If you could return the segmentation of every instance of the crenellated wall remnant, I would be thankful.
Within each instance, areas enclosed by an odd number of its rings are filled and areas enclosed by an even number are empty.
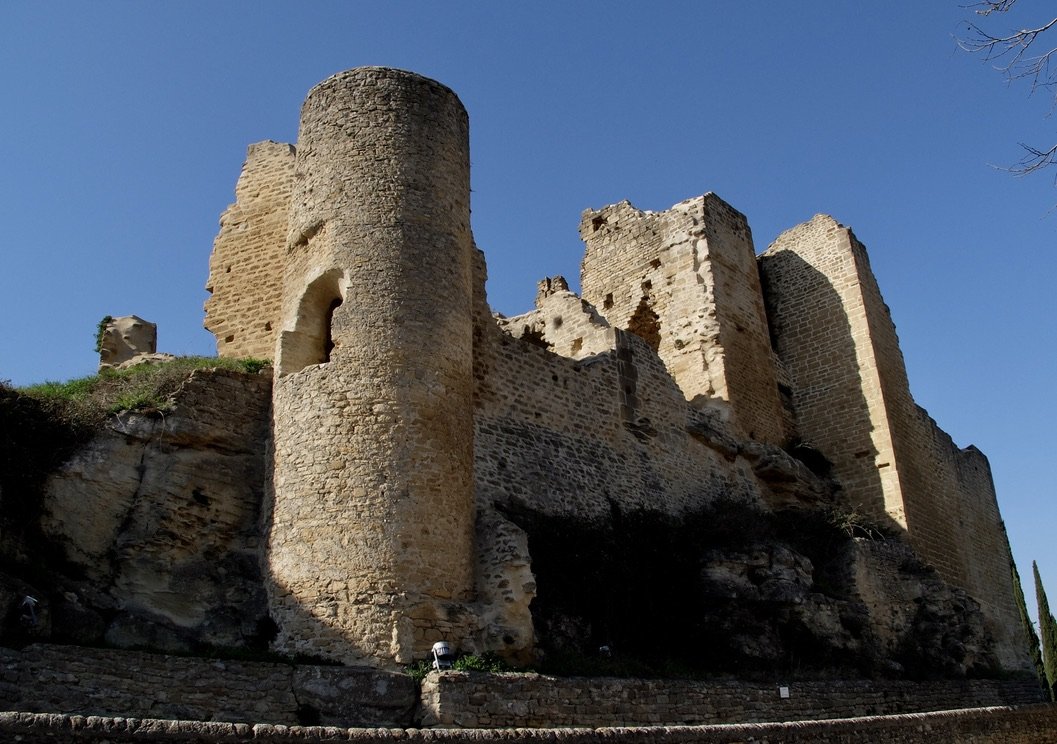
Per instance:
[[[762,665],[805,643],[835,666],[868,656],[896,676],[940,647],[905,656],[915,633],[930,623],[952,630],[942,642],[961,647],[951,675],[1031,668],[1012,593],[1011,559],[986,460],[975,448],[959,449],[913,401],[895,331],[861,243],[833,218],[820,216],[783,234],[759,257],[746,218],[712,192],[651,213],[625,202],[584,212],[579,231],[586,245],[579,297],[560,276],[541,281],[534,310],[513,318],[492,316],[484,296],[485,264],[469,230],[468,118],[454,92],[419,75],[385,68],[362,68],[335,75],[312,90],[303,109],[298,143],[251,145],[233,206],[224,214],[210,265],[208,321],[222,356],[253,354],[274,357],[272,493],[264,569],[279,650],[386,665],[423,658],[435,640],[527,661],[559,636],[596,648],[621,631],[606,620],[625,610],[587,585],[592,545],[616,562],[621,538],[651,547],[641,562],[683,560],[687,595],[713,611],[740,600],[758,609],[709,620]],[[867,519],[902,547],[890,550],[814,545],[784,527],[823,508]],[[701,537],[667,545],[665,535],[699,523]]]

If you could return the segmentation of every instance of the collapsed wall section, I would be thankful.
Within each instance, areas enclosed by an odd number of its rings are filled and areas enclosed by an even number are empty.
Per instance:
[[[302,109],[274,391],[274,509],[269,537],[270,604],[280,630],[276,645],[283,652],[313,654],[346,662],[401,663],[424,657],[435,640],[461,640],[471,620],[460,609],[473,592],[473,245],[469,229],[468,121],[460,101],[448,88],[415,74],[383,68],[360,68],[336,75],[312,89]]]
[[[583,298],[595,306],[613,325],[640,336],[662,358],[686,398],[698,406],[721,407],[747,438],[781,444],[786,437],[751,235],[746,218],[712,193],[680,203],[663,213],[641,212],[627,202],[584,213],[579,232],[587,245],[580,275]]]
[[[793,403],[799,435],[830,459],[848,506],[905,530],[911,546],[948,581],[970,593],[980,604],[996,641],[996,652],[1004,669],[1027,669],[1026,647],[1013,596],[1009,549],[986,460],[977,450],[961,450],[912,399],[895,328],[869,264],[866,250],[851,231],[827,216],[821,215],[780,235],[759,259],[768,311],[779,357],[791,377]]]
[[[282,294],[287,223],[294,172],[295,151],[292,145],[269,141],[249,145],[245,162],[236,186],[236,201],[220,217],[220,232],[215,238],[206,288],[211,294],[204,307],[206,314],[205,327],[216,336],[218,355],[222,357],[240,357],[273,358]]]

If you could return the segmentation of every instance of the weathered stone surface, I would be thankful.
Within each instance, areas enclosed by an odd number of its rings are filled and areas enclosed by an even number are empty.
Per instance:
[[[561,678],[535,674],[489,674],[432,671],[422,683],[422,724],[428,726],[452,726],[464,728],[551,728],[568,727],[692,726],[777,721],[805,721],[1002,705],[1029,705],[1040,702],[1038,685],[1031,681],[974,680],[933,682],[850,680],[794,681],[779,679],[773,682],[658,680],[603,678]],[[883,739],[863,738],[859,741],[888,741]]]
[[[869,265],[865,247],[850,230],[824,214],[781,234],[760,258],[760,270],[776,352],[789,379],[789,393],[800,437],[821,451],[833,465],[832,474],[841,484],[845,503],[877,521],[898,527],[923,559],[937,568],[945,580],[969,592],[980,603],[1003,668],[1027,670],[1026,639],[1013,596],[1010,553],[986,457],[973,447],[959,448],[913,400],[894,324]]]
[[[337,74],[312,89],[302,109],[290,223],[274,391],[274,506],[268,538],[269,602],[280,631],[275,645],[287,653],[308,653],[346,662],[404,663],[426,656],[435,640],[471,638],[477,622],[465,606],[474,593],[472,237],[469,228],[468,119],[459,99],[443,85],[411,73],[383,68],[362,68]]]
[[[140,355],[153,354],[157,351],[157,326],[135,315],[112,318],[107,324],[103,331],[100,341],[100,360],[99,369],[116,367]]]
[[[408,73],[367,67],[335,76],[313,90],[304,108],[297,149],[268,142],[252,147],[236,190],[238,202],[225,213],[211,265],[209,320],[224,354],[276,335],[279,378],[275,391],[275,510],[270,533],[269,584],[282,647],[347,659],[420,657],[440,637],[468,650],[495,650],[517,659],[532,655],[533,550],[526,524],[569,518],[603,529],[618,513],[677,518],[727,501],[766,510],[839,504],[907,535],[949,582],[979,597],[1001,666],[1015,671],[1029,668],[1013,607],[1006,545],[985,461],[971,450],[960,453],[912,402],[895,334],[861,244],[830,218],[821,217],[787,232],[757,261],[747,219],[713,193],[689,199],[661,212],[642,212],[626,202],[585,212],[579,228],[586,247],[581,274],[582,300],[560,276],[541,281],[534,311],[512,318],[491,318],[484,293],[485,265],[469,234],[464,111],[450,90]],[[277,277],[282,277],[281,309],[252,316],[240,302],[257,291],[275,302]],[[972,551],[959,546],[950,513],[972,526]],[[844,610],[816,606],[820,634]],[[518,548],[509,527],[528,535]],[[278,249],[281,224],[288,228],[284,250]],[[846,628],[833,641],[849,647]]]
[[[212,294],[205,304],[205,327],[216,335],[219,356],[274,359],[275,343],[278,334],[288,214],[294,177],[295,150],[291,145],[270,141],[249,145],[244,165],[236,186],[236,201],[221,215],[219,232],[215,240],[209,266],[209,277],[206,288]]]
[[[125,414],[112,418],[93,440],[46,483],[42,528],[84,576],[53,595],[55,632],[67,639],[85,641],[84,632],[100,623],[92,609],[106,613],[105,639],[111,644],[187,651],[199,645],[234,646],[257,641],[259,623],[267,616],[259,565],[261,508],[264,493],[270,381],[267,376],[203,370],[194,373],[177,395],[174,410],[164,415]]]
[[[171,741],[213,743],[251,740],[279,744],[310,741],[405,742],[558,742],[562,744],[740,744],[751,741],[780,741],[789,744],[856,744],[863,741],[882,741],[894,744],[932,744],[937,741],[972,742],[976,744],[1051,744],[1057,741],[1057,710],[1050,706],[1033,706],[1025,708],[994,707],[929,713],[861,717],[830,721],[699,726],[674,726],[543,729],[523,728],[494,730],[424,729],[338,729],[327,727],[307,727],[168,721],[12,713],[0,713],[0,734],[25,742],[124,741],[167,742]]]
[[[583,213],[579,232],[586,245],[581,271],[582,295],[614,325],[642,336],[662,359],[687,399],[702,407],[724,405],[742,437],[779,445],[788,437],[781,410],[751,232],[745,217],[712,193],[679,203],[663,213],[642,212],[626,202]]]
[[[174,355],[166,353],[140,353],[114,367],[121,370],[144,364],[163,364],[176,358]]]

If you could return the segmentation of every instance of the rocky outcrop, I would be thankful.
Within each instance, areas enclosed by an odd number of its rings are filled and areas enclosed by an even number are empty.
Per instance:
[[[110,317],[100,330],[99,343],[100,361],[99,370],[117,367],[142,354],[153,355],[157,350],[157,325],[136,316],[132,315],[114,318]]]
[[[259,560],[262,508],[265,485],[265,449],[268,438],[270,375],[251,375],[218,369],[195,371],[175,396],[173,409],[164,413],[125,413],[112,416],[94,438],[63,465],[45,484],[40,527],[66,567],[26,581],[9,579],[4,587],[8,606],[28,595],[39,601],[36,623],[20,622],[29,637],[187,652],[205,647],[266,646],[272,629],[266,610]]]

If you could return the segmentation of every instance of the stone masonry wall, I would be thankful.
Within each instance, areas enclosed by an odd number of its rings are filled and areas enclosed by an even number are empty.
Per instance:
[[[58,711],[83,715],[265,723],[291,725],[309,722],[335,726],[404,726],[412,724],[418,697],[416,684],[406,675],[359,668],[220,660],[68,646],[32,645],[20,651],[0,647],[0,709],[42,713]]]
[[[532,674],[490,674],[447,672],[430,674],[422,685],[423,725],[469,728],[690,725],[793,721],[917,712],[1000,705],[1027,705],[1042,702],[1040,688],[1034,680],[1003,681],[989,680],[923,682],[850,680],[803,681],[770,684],[730,681],[707,682],[605,678],[561,678]],[[784,686],[789,697],[781,697]]]
[[[1009,551],[986,460],[975,450],[960,450],[913,401],[895,328],[869,265],[865,249],[848,229],[826,216],[820,216],[782,234],[760,259],[768,307],[779,356],[792,377],[794,406],[800,435],[833,461],[834,473],[843,487],[846,503],[881,521],[890,520],[906,530],[911,546],[949,581],[979,600],[995,639],[1003,669],[1029,668],[1013,596]]]
[[[614,508],[678,514],[720,498],[788,505],[817,492],[776,447],[798,436],[830,458],[848,506],[907,531],[912,545],[949,580],[981,600],[1006,668],[1025,668],[1008,571],[1008,549],[986,463],[976,450],[959,450],[912,401],[895,330],[862,247],[849,230],[822,215],[783,234],[757,263],[747,219],[712,193],[685,201],[662,213],[641,212],[626,202],[583,214],[582,301],[558,277],[542,283],[535,311],[517,318],[492,320],[484,294],[484,262],[470,235],[467,114],[451,90],[409,72],[362,67],[335,76],[313,89],[305,103],[297,148],[268,141],[251,147],[211,258],[206,326],[216,334],[221,355],[276,356],[274,497],[266,569],[281,649],[352,660],[420,658],[438,636],[487,645],[507,636],[526,654],[531,647],[532,574],[523,533],[501,512],[510,509],[604,521]],[[487,528],[506,536],[493,545]]]
[[[849,505],[880,521],[891,520],[904,528],[906,522],[896,469],[897,465],[891,434],[888,426],[878,362],[868,326],[859,265],[866,255],[857,250],[851,232],[827,216],[819,216],[782,234],[759,259],[769,317],[778,355],[791,378],[793,404],[799,436],[830,459]]]
[[[626,202],[583,214],[580,231],[586,247],[581,273],[583,299],[594,305],[611,324],[642,336],[664,361],[686,397],[700,406],[725,402],[729,414],[747,438],[782,444],[786,438],[751,235],[746,218],[712,193],[680,203],[663,213],[641,212]]]
[[[707,504],[720,496],[760,504],[764,499],[749,462],[712,442],[691,436],[688,406],[662,363],[641,338],[618,331],[616,349],[581,360],[568,359],[526,341],[497,332],[494,337],[494,362],[485,383],[479,388],[479,406],[476,417],[475,474],[480,501],[594,522],[609,518],[615,505],[629,512],[648,510],[674,514]]]
[[[421,742],[460,744],[464,742],[549,742],[561,744],[743,744],[747,742],[782,742],[786,744],[858,744],[864,741],[881,741],[896,744],[934,744],[938,742],[961,742],[975,744],[1052,744],[1057,741],[1057,707],[1044,705],[1021,708],[998,707],[888,716],[877,716],[825,721],[702,726],[539,729],[353,729],[253,724],[92,717],[22,713],[0,713],[0,735],[28,744],[85,741],[118,742],[265,742],[276,744],[310,741],[390,742],[395,739],[414,744]]]
[[[218,356],[273,359],[282,291],[289,205],[294,176],[295,151],[291,145],[269,141],[249,145],[246,160],[236,186],[236,201],[222,214],[210,261],[210,270],[206,288],[212,294],[205,304],[205,327],[217,336]]]
[[[0,735],[29,744],[82,741],[121,742],[238,742],[251,741],[285,744],[316,740],[373,743],[398,739],[413,744],[423,742],[460,744],[464,742],[554,742],[561,744],[743,744],[747,742],[782,742],[786,744],[858,744],[864,741],[882,741],[894,744],[934,744],[938,742],[961,742],[975,744],[1052,744],[1057,741],[1057,707],[1047,705],[1018,708],[998,707],[888,716],[878,716],[826,721],[677,727],[466,730],[454,729],[345,729],[341,728],[130,719],[0,712]]]
[[[920,408],[911,404],[910,415],[902,432],[905,457],[911,464],[903,478],[909,541],[916,551],[952,583],[963,588],[979,602],[995,640],[1000,663],[1004,669],[1030,669],[1030,661],[1027,655],[1027,638],[1017,610],[1012,579],[1012,557],[998,505],[988,460],[976,447],[961,448]]]
[[[411,73],[381,68],[360,68],[333,76],[311,90],[302,110],[274,394],[274,509],[269,537],[270,601],[280,632],[276,647],[290,653],[310,653],[347,662],[404,663],[426,655],[438,633],[463,635],[474,620],[462,608],[472,598],[474,577],[472,240],[469,229],[468,120],[460,101],[447,87]]]

